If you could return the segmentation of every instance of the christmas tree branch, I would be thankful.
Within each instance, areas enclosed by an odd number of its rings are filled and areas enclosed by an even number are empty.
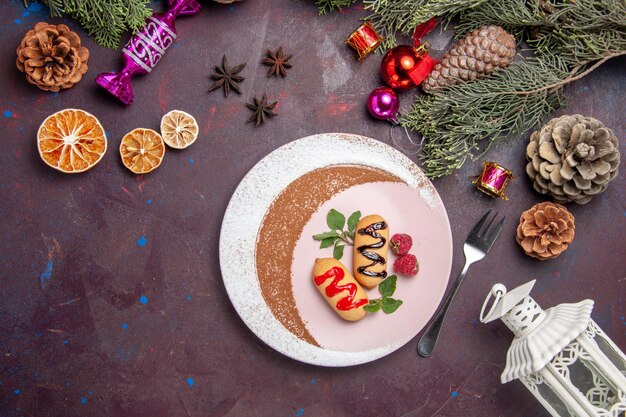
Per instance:
[[[575,75],[581,68],[589,63],[585,63],[580,65],[573,69],[568,77],[556,83],[531,90],[523,91],[501,92],[492,93],[495,95],[507,94],[526,95],[536,94],[545,90],[551,90],[560,88],[565,85],[582,78],[590,73],[612,58],[624,55],[626,55],[626,51],[620,51],[618,52],[608,53],[601,59],[597,61],[591,66],[584,71]]]
[[[153,14],[149,7],[149,0],[38,0],[49,7],[51,16],[58,17],[66,15],[78,21],[85,31],[94,37],[95,42],[105,47],[118,48],[123,32],[135,30],[143,26],[146,18]],[[24,4],[27,8],[30,0],[24,0]]]
[[[569,70],[561,59],[542,60],[532,58],[515,63],[505,71],[500,71],[485,79],[463,83],[429,96],[419,96],[408,113],[401,120],[401,124],[410,129],[418,131],[427,139],[420,157],[427,174],[432,178],[447,175],[461,167],[468,157],[473,159],[479,158],[499,139],[521,134],[539,123],[552,111],[561,105],[563,98],[562,89],[546,88],[528,95],[519,96],[515,92],[554,85],[568,76]]]
[[[384,48],[390,48],[396,45],[396,36],[397,32],[405,33],[407,34],[414,29],[416,25],[428,19],[419,20],[418,14],[423,6],[429,1],[427,0],[416,0],[412,1],[400,0],[389,0],[385,1],[375,0],[364,0],[364,8],[373,12],[366,19],[371,20],[377,29],[384,38],[383,45]]]
[[[426,173],[432,177],[447,175],[462,165],[468,157],[479,158],[494,142],[519,135],[540,124],[547,115],[563,103],[563,88],[573,81],[581,79],[612,58],[626,54],[626,3],[622,0],[505,0],[499,1],[475,0],[364,0],[365,8],[373,12],[369,17],[382,35],[386,37],[385,46],[394,46],[396,32],[410,34],[417,25],[435,15],[444,25],[453,19],[459,24],[455,27],[457,39],[484,25],[498,25],[512,33],[521,45],[523,41],[533,49],[534,57],[492,74],[489,78],[462,83],[426,97],[418,96],[411,110],[400,122],[406,127],[419,132],[427,139],[421,157]]]
[[[321,15],[331,12],[335,10],[342,10],[342,8],[347,7],[358,0],[316,0],[318,8],[318,13]]]

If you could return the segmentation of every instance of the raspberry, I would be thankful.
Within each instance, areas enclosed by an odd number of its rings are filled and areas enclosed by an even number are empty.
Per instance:
[[[409,235],[405,234],[394,234],[390,240],[390,246],[391,250],[395,255],[400,256],[406,255],[412,246],[412,239]]]
[[[416,258],[413,254],[407,254],[397,258],[393,265],[394,272],[399,274],[408,276],[412,276],[416,275],[419,270],[419,264]]]

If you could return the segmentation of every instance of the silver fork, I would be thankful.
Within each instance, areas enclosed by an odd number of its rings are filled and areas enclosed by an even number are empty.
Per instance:
[[[466,262],[444,303],[431,323],[419,341],[417,346],[417,350],[420,356],[429,357],[432,353],[436,344],[442,325],[448,310],[471,264],[472,264],[484,258],[496,240],[502,228],[505,218],[504,216],[498,224],[493,227],[492,226],[498,215],[497,211],[486,227],[483,228],[492,210],[489,209],[468,235],[463,247]]]

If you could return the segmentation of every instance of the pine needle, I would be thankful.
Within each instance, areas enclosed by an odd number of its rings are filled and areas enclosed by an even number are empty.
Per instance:
[[[519,91],[540,86],[548,86],[557,83],[567,76],[568,70],[563,61],[557,58],[552,61],[532,58],[514,64],[506,71],[497,72],[489,78],[457,85],[450,88],[444,93],[418,97],[411,110],[400,122],[407,128],[421,132],[427,139],[424,145],[421,158],[429,176],[433,178],[449,174],[461,167],[468,157],[473,159],[482,157],[496,140],[521,134],[539,123],[551,112],[562,104],[563,97],[562,88],[546,89],[525,95],[518,95]]]
[[[354,3],[357,0],[316,0],[318,8],[318,14],[322,15],[326,14],[335,10],[342,10],[342,8],[347,7]]]
[[[39,0],[49,7],[51,16],[56,17],[67,16],[76,20],[87,33],[93,36],[95,41],[100,45],[111,48],[118,48],[123,34],[128,31],[139,29],[145,24],[145,19],[153,13],[149,8],[150,0]],[[25,6],[28,6],[29,0],[25,0]]]
[[[365,8],[373,12],[369,17],[384,38],[388,48],[394,45],[397,32],[410,34],[417,25],[436,15],[444,25],[453,19],[457,21],[456,36],[461,37],[483,25],[499,25],[513,34],[519,43],[524,42],[534,50],[534,57],[512,65],[508,68],[495,73],[487,79],[465,82],[428,96],[418,96],[411,110],[400,122],[406,127],[420,132],[426,139],[421,158],[427,174],[432,178],[449,174],[463,165],[467,158],[481,158],[494,142],[511,139],[542,123],[549,113],[564,104],[563,88],[571,82],[581,78],[597,68],[608,59],[626,54],[626,3],[622,0],[489,0],[364,0]]]

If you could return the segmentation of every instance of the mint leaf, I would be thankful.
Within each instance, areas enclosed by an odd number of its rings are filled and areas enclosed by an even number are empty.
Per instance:
[[[355,229],[361,216],[361,212],[359,211],[355,211],[357,212],[352,213],[348,219],[347,224],[350,232],[354,232]]]
[[[394,293],[396,289],[397,277],[396,275],[390,275],[392,276],[388,276],[385,280],[380,283],[378,288],[380,293],[384,297],[390,297]]]
[[[389,314],[393,313],[394,312],[403,304],[403,300],[398,300],[391,298],[383,298],[382,303],[382,309],[384,313]]]
[[[365,311],[369,312],[370,313],[374,313],[378,312],[381,308],[380,300],[370,300],[368,304],[363,307]]]
[[[320,241],[330,238],[335,238],[339,236],[339,234],[335,231],[330,231],[315,235],[314,234],[313,239],[316,240]]]
[[[332,237],[324,239],[323,239],[320,244],[320,249],[329,248],[327,247],[333,246],[333,245],[338,238],[339,237]]]
[[[328,226],[331,230],[318,234],[313,235],[313,240],[321,241],[320,246],[321,249],[327,248],[334,245],[334,257],[338,260],[342,258],[344,249],[343,246],[348,245],[353,246],[354,242],[355,228],[361,216],[361,212],[359,211],[353,212],[348,220],[348,227],[352,229],[343,229],[346,225],[346,219],[344,215],[335,209],[330,209],[326,218]]]
[[[336,245],[333,251],[333,256],[336,260],[340,260],[343,256],[344,249],[345,245]]]
[[[327,216],[327,223],[331,230],[336,230],[341,231],[345,224],[345,216],[341,213],[334,209],[331,209]]]

